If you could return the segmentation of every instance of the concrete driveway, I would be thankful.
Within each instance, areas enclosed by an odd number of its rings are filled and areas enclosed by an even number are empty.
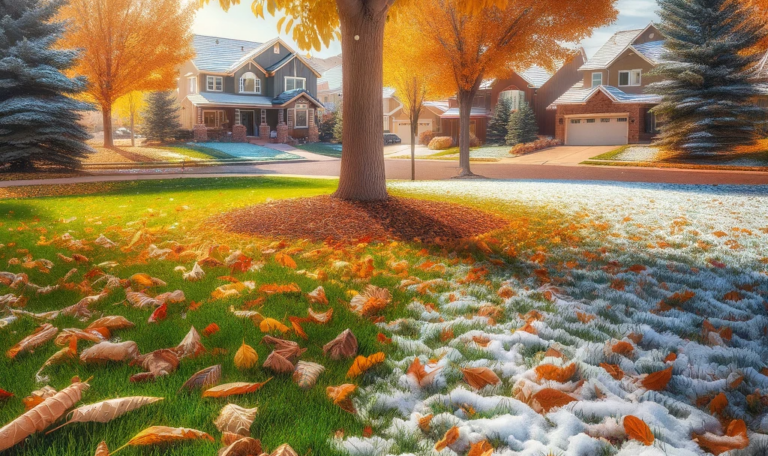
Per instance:
[[[411,150],[411,146],[408,144],[399,144],[395,145],[388,145],[384,146],[384,153],[385,157],[398,156],[410,156]],[[425,146],[421,145],[416,145],[415,150],[415,154],[417,157],[421,156],[430,155],[438,151],[430,150]]]
[[[502,159],[502,162],[518,164],[559,165],[576,165],[588,159],[601,154],[617,149],[621,145],[613,146],[561,146],[545,149],[521,156]]]

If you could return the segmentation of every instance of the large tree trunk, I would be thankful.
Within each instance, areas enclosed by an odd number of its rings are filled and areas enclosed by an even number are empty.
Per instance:
[[[113,147],[114,143],[113,142],[112,121],[111,114],[111,105],[107,106],[102,106],[103,123],[104,139],[104,147],[109,148]]]
[[[347,0],[343,2],[338,0],[341,26],[343,66],[343,122],[342,145],[343,149],[339,185],[334,195],[343,199],[366,201],[383,200],[387,198],[384,156],[383,151],[383,106],[382,97],[383,75],[383,40],[387,9],[376,12],[370,11],[365,2]]]
[[[418,123],[420,111],[420,108],[419,111],[411,112],[410,118],[411,122],[411,127],[410,131],[411,135],[411,176],[412,180],[415,180],[415,153],[416,139],[418,127]]]
[[[135,148],[135,130],[134,132],[135,126],[135,114],[133,110],[132,110],[130,114],[130,120],[131,140],[131,146]]]
[[[461,170],[459,176],[472,176],[473,174],[470,169],[470,134],[471,110],[474,97],[476,90],[473,89],[469,91],[460,90],[457,95],[459,106],[459,162]]]

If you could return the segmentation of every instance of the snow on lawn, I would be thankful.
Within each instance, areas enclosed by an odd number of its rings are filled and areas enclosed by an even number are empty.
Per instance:
[[[428,290],[424,296],[438,305],[407,302],[411,317],[379,325],[392,338],[391,374],[373,380],[354,402],[362,418],[377,430],[375,437],[350,437],[337,443],[354,455],[418,454],[466,455],[470,445],[486,439],[494,449],[493,455],[702,455],[719,440],[730,448],[746,446],[746,438],[738,432],[739,419],[747,424],[750,447],[728,454],[757,455],[768,449],[768,419],[762,394],[768,390],[767,294],[768,290],[768,187],[686,186],[600,183],[462,182],[392,183],[389,188],[399,194],[490,201],[493,208],[529,205],[546,208],[546,214],[571,227],[575,241],[560,233],[554,247],[542,250],[521,248],[507,277],[484,277],[482,265],[446,262],[447,272],[433,284],[403,281],[402,288]],[[461,369],[486,366],[502,380],[477,390],[467,384]],[[628,437],[623,424],[629,414],[647,423],[655,439],[650,447]],[[414,376],[405,374],[416,356],[435,377],[419,386]],[[453,426],[459,432],[441,452],[433,448]],[[733,436],[722,437],[730,422]],[[497,248],[514,249],[518,246],[501,243]],[[567,405],[556,407],[555,395]],[[503,287],[488,286],[500,279]]]
[[[245,143],[224,143],[209,142],[205,143],[200,143],[190,144],[218,150],[230,155],[234,157],[260,161],[289,160],[301,159],[301,157],[290,153],[253,144]]]

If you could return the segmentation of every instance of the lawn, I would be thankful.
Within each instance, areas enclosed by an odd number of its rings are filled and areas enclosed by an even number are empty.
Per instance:
[[[483,146],[470,149],[470,161],[481,162],[494,162],[500,159],[513,157],[509,153],[510,147],[506,146]],[[436,152],[432,154],[423,156],[418,156],[417,159],[455,160],[459,159],[459,147],[453,147],[448,149]],[[392,158],[403,159],[411,157],[409,156],[397,156]]]
[[[247,143],[226,143],[208,142],[206,143],[197,143],[188,145],[197,148],[202,148],[202,150],[212,149],[223,153],[235,158],[245,159],[257,161],[293,160],[302,158],[297,155],[263,146]]]
[[[325,143],[321,142],[319,143],[309,143],[301,145],[295,146],[299,149],[309,152],[327,156],[331,157],[340,158],[341,156],[341,151],[342,147],[341,144],[337,144]]]
[[[134,395],[163,397],[164,401],[135,410],[110,423],[73,424],[47,435],[40,433],[9,451],[9,455],[90,455],[102,439],[114,450],[150,424],[199,429],[220,440],[213,421],[228,402],[259,409],[249,432],[271,450],[286,441],[301,455],[437,454],[430,449],[448,433],[444,455],[466,455],[471,444],[485,441],[499,454],[544,455],[548,454],[701,455],[716,442],[748,449],[738,455],[757,454],[767,447],[768,349],[766,297],[768,293],[768,188],[525,182],[394,182],[389,189],[395,195],[457,202],[509,218],[509,227],[459,244],[354,240],[344,243],[249,237],[224,232],[210,218],[221,212],[274,199],[324,195],[334,191],[335,181],[279,178],[234,178],[135,182],[76,188],[93,194],[0,200],[1,270],[28,274],[30,284],[61,286],[50,294],[38,294],[32,286],[11,288],[0,283],[0,295],[27,296],[25,311],[38,313],[66,307],[103,290],[97,269],[124,280],[141,271],[168,283],[147,291],[148,295],[182,289],[186,301],[168,305],[167,319],[148,324],[150,310],[133,309],[120,286],[89,308],[94,314],[87,322],[63,315],[49,322],[58,328],[82,328],[101,315],[123,315],[137,326],[113,332],[112,338],[136,342],[141,353],[176,346],[193,325],[199,332],[214,322],[221,330],[201,341],[208,351],[197,358],[182,358],[178,371],[150,383],[131,383],[127,379],[143,369],[123,363],[101,365],[72,363],[44,369],[49,382],[35,383],[36,372],[59,348],[51,340],[33,352],[0,361],[0,388],[15,394],[0,404],[0,423],[7,423],[24,411],[23,397],[47,384],[61,390],[74,375],[92,379],[81,404]],[[288,376],[272,374],[261,365],[269,353],[259,326],[230,312],[248,307],[289,326],[288,316],[306,317],[308,308],[335,311],[329,324],[304,323],[307,341],[291,330],[282,336],[308,349],[301,359],[325,365],[317,384],[305,394]],[[191,373],[215,364],[222,364],[222,382],[273,380],[254,393],[222,399],[201,398],[200,391],[176,394]],[[345,378],[353,360],[332,361],[323,354],[322,346],[348,327],[356,334],[362,356],[384,351],[387,360],[358,378]],[[351,311],[349,300],[369,283],[391,290],[393,300],[379,315],[364,319]],[[183,281],[181,272],[208,255],[222,261],[239,249],[255,266],[248,272],[204,265],[205,279],[195,282]],[[122,450],[125,455],[214,454],[219,443],[197,441],[176,445]],[[0,319],[0,349],[4,352],[38,326],[28,315]],[[352,397],[357,415],[343,411],[325,396],[325,388],[346,383],[359,385]],[[258,351],[258,366],[241,372],[234,365],[234,355],[243,340]],[[215,289],[234,280],[253,283],[255,289],[225,300],[211,296]],[[650,448],[626,430],[629,414],[645,422],[653,436]],[[261,285],[296,283],[303,293],[264,294]],[[330,304],[310,304],[306,294],[322,284]],[[50,272],[11,258],[52,260]],[[417,356],[431,375],[407,374]],[[71,258],[76,252],[87,257],[85,263],[66,263],[58,254]],[[93,243],[102,234],[118,245],[108,249]],[[159,249],[168,249],[163,259],[150,256]],[[65,281],[59,281],[72,268],[79,270]],[[80,340],[79,353],[93,344]],[[299,263],[293,269],[284,254]],[[729,424],[733,436],[722,437]]]
[[[648,145],[625,145],[586,160],[582,164],[594,165],[613,166],[664,167],[669,168],[704,169],[760,170],[768,166],[768,140],[760,140],[754,146],[747,148],[741,148],[728,154],[695,157],[679,156],[662,151],[658,148]]]
[[[234,159],[235,157],[219,150],[213,148],[190,144],[183,146],[171,146],[163,148],[172,152],[183,156],[188,159],[197,160],[226,159]]]

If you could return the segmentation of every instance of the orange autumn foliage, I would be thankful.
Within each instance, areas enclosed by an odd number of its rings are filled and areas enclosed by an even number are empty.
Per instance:
[[[472,368],[463,368],[461,370],[464,375],[464,380],[471,386],[476,389],[481,389],[488,385],[496,385],[501,382],[497,375],[491,370],[485,367],[476,367]]]
[[[489,456],[493,453],[494,449],[487,440],[482,440],[471,445],[467,456]]]
[[[655,438],[647,424],[643,420],[631,415],[629,415],[624,417],[623,423],[625,432],[630,439],[636,440],[648,446],[652,445],[655,439]]]
[[[531,399],[535,401],[544,412],[549,412],[551,409],[564,406],[571,402],[576,401],[576,399],[568,394],[558,390],[550,388],[544,388],[533,395]]]
[[[615,342],[611,348],[611,352],[618,354],[629,357],[633,354],[634,348],[629,342],[623,341]]]
[[[749,439],[745,422],[739,419],[731,421],[728,425],[724,436],[720,436],[707,432],[703,434],[692,433],[692,439],[696,440],[701,448],[716,455],[736,449],[745,449],[749,444]]]
[[[600,363],[600,367],[607,371],[610,376],[617,380],[621,380],[624,376],[624,372],[619,366],[614,364]]]
[[[275,261],[279,264],[287,268],[296,269],[297,265],[295,261],[288,255],[281,252],[275,253]]]
[[[660,391],[666,388],[667,385],[671,379],[672,375],[672,371],[673,367],[671,366],[666,369],[649,374],[641,381],[642,386],[649,390]]]
[[[568,382],[576,373],[576,363],[570,363],[569,365],[562,367],[551,364],[540,365],[535,368],[536,374],[540,381],[541,379],[563,383]]]
[[[441,440],[436,443],[435,447],[434,447],[436,451],[440,451],[456,442],[458,440],[460,435],[458,427],[454,426],[449,429]]]
[[[728,400],[724,393],[721,392],[711,400],[708,406],[710,413],[715,414],[721,414],[722,412],[728,404]]]
[[[347,378],[354,378],[359,376],[374,366],[384,362],[385,358],[385,354],[382,352],[378,352],[367,357],[361,356],[356,357],[352,365],[347,373]]]

